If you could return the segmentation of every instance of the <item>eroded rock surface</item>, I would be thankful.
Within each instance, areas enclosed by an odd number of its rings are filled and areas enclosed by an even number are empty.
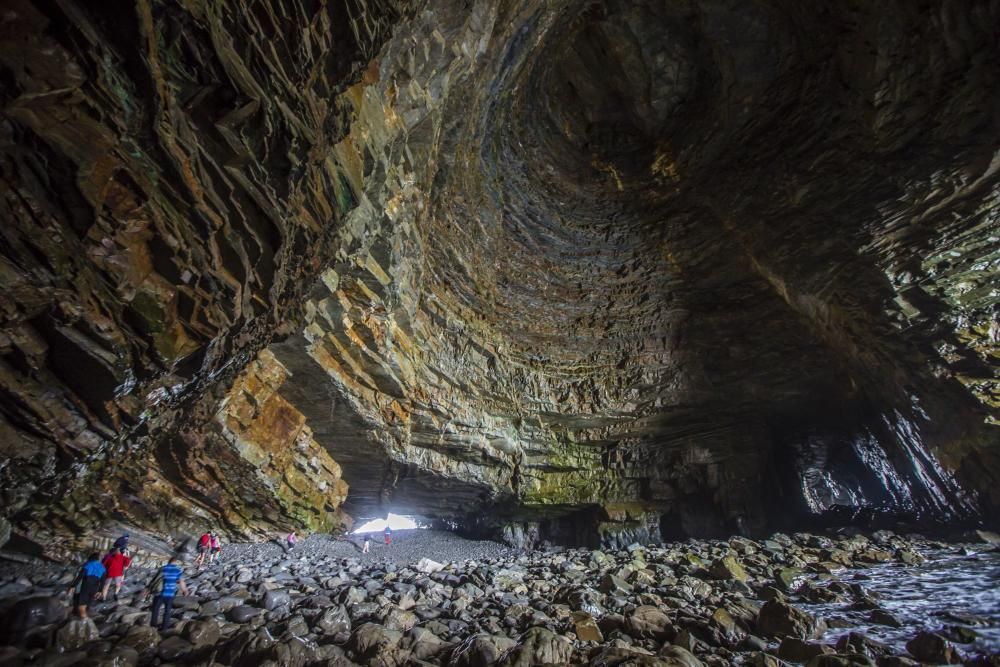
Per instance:
[[[116,520],[172,532],[220,521],[230,535],[294,525],[328,529],[393,508],[531,544],[543,539],[617,545],[666,537],[751,532],[836,511],[958,520],[1000,507],[999,246],[997,7],[985,1],[841,6],[776,0],[757,3],[531,0],[204,3],[48,3],[14,0],[0,16],[2,228],[0,372],[3,500],[16,532],[40,535],[48,545]]]

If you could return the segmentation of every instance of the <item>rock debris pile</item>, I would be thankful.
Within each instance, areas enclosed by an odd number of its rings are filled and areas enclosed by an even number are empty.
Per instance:
[[[841,584],[836,574],[844,569],[889,562],[912,568],[924,559],[920,552],[945,546],[880,532],[871,538],[776,534],[766,540],[695,541],[608,551],[576,549],[515,554],[491,543],[455,542],[444,550],[468,555],[466,560],[437,563],[428,556],[398,563],[380,550],[368,556],[343,556],[347,544],[312,537],[299,550],[284,554],[275,546],[239,546],[221,564],[187,576],[193,594],[176,598],[174,626],[163,635],[149,626],[146,606],[135,593],[152,572],[131,575],[126,594],[118,603],[97,603],[90,619],[53,623],[38,595],[9,607],[6,628],[19,624],[14,646],[0,648],[0,663],[13,666],[23,664],[113,666],[176,664],[249,666],[448,665],[463,667],[561,665],[689,667],[739,665],[776,667],[786,661],[814,667],[861,665],[896,667],[926,663],[996,664],[997,656],[972,658],[942,633],[915,630],[906,648],[884,644],[846,628],[836,642],[822,641],[828,622],[795,606],[806,601],[843,600],[888,624],[895,620],[863,586]]]

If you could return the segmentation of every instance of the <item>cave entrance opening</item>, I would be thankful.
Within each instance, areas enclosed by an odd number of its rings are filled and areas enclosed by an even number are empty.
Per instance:
[[[393,530],[422,529],[428,527],[417,521],[417,517],[389,513],[386,518],[370,520],[354,530],[353,533],[358,534],[372,532],[382,532],[387,526]]]

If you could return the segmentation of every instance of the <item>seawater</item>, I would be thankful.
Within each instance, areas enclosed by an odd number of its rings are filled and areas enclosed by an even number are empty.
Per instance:
[[[864,569],[841,571],[837,577],[841,581],[859,584],[877,597],[880,607],[892,613],[903,623],[902,629],[870,624],[867,620],[870,611],[850,611],[850,603],[804,604],[798,606],[827,619],[841,619],[850,624],[849,628],[830,629],[822,639],[829,643],[850,632],[862,632],[871,638],[890,645],[901,653],[905,651],[905,643],[921,629],[938,632],[949,626],[963,626],[971,629],[979,635],[974,644],[954,644],[965,653],[1000,653],[1000,553],[980,544],[921,551],[927,562],[916,566],[887,564]]]

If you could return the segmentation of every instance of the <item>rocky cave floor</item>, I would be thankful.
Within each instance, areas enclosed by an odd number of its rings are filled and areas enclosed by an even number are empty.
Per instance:
[[[963,583],[958,571],[974,573],[964,584],[997,611],[991,584],[1000,572],[1000,548],[991,544],[963,545],[881,531],[870,536],[774,535],[766,540],[695,541],[615,550],[563,549],[517,552],[494,542],[475,542],[437,531],[399,531],[391,548],[376,540],[367,556],[352,542],[313,535],[288,554],[277,544],[228,544],[220,562],[199,572],[188,563],[185,576],[191,595],[176,598],[172,628],[163,634],[149,626],[149,604],[140,594],[154,570],[140,567],[129,569],[120,600],[95,603],[88,620],[62,620],[67,600],[57,597],[73,577],[73,567],[6,566],[0,573],[0,603],[5,609],[0,665],[283,665],[454,665],[462,667],[509,665],[680,666],[803,663],[812,666],[950,664],[1000,665],[1000,615],[959,613],[951,596],[921,601],[932,610],[918,623],[894,604],[916,577]]]

